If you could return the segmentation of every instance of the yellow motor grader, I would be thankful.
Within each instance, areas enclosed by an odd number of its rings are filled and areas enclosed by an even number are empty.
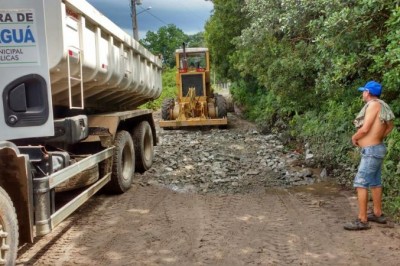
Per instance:
[[[208,48],[186,48],[184,44],[182,49],[177,49],[175,54],[177,71],[176,77],[177,95],[177,99],[168,98],[163,101],[162,108],[162,119],[159,124],[164,128],[171,128],[191,126],[205,126],[216,125],[225,126],[228,124],[227,117],[227,106],[226,99],[221,95],[212,93],[210,81],[210,61]]]

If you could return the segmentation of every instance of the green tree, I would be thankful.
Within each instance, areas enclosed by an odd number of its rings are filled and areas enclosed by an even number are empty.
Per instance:
[[[206,47],[204,36],[204,32],[200,32],[193,35],[189,35],[188,38],[188,44],[187,42],[188,47]]]
[[[255,97],[260,100],[259,105],[269,103],[269,106],[260,106],[252,105],[248,109],[252,114],[268,120],[265,124],[269,125],[280,118],[288,120],[293,114],[304,112],[320,105],[321,95],[315,91],[316,67],[314,63],[315,49],[312,43],[312,36],[307,27],[309,21],[320,15],[319,8],[311,1],[283,1],[267,0],[263,1],[249,0],[242,10],[248,21],[248,26],[241,31],[241,35],[231,41],[235,46],[236,50],[231,57],[231,66],[239,72],[241,77],[253,77],[259,85],[259,89],[254,96],[252,88],[242,87],[248,93],[238,93],[248,98]],[[251,109],[255,108],[256,112]]]
[[[205,28],[205,36],[206,42],[211,54],[214,70],[218,73],[220,77],[227,79],[234,79],[237,73],[230,63],[230,56],[235,52],[235,46],[232,42],[233,39],[241,34],[241,30],[247,26],[247,19],[244,15],[242,8],[246,4],[246,0],[213,0],[214,8],[213,13],[207,22]]]
[[[154,54],[160,54],[163,56],[164,64],[170,67],[175,67],[175,50],[181,47],[183,42],[189,42],[189,37],[183,31],[172,24],[159,28],[157,32],[148,31],[146,34],[146,37],[141,40],[141,43]]]

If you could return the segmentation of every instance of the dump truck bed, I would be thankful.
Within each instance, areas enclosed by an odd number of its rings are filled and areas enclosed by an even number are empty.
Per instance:
[[[80,107],[88,107],[95,110],[108,111],[117,111],[133,109],[148,101],[158,98],[161,93],[161,59],[149,52],[138,42],[103,15],[87,2],[79,0],[52,0],[45,3],[47,41],[53,105]]]

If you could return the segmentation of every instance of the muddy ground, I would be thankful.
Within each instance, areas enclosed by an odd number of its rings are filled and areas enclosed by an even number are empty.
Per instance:
[[[357,232],[350,232],[343,229],[343,223],[354,218],[357,211],[356,199],[353,191],[337,186],[332,178],[320,176],[320,169],[307,169],[301,163],[301,156],[283,148],[275,137],[259,134],[255,126],[231,114],[229,130],[199,129],[184,131],[169,131],[159,130],[160,143],[157,147],[153,169],[142,175],[137,174],[131,189],[126,194],[114,196],[105,194],[98,194],[48,235],[37,239],[35,244],[20,247],[18,265],[400,265],[400,226],[393,223],[385,225],[372,224],[372,230]]]

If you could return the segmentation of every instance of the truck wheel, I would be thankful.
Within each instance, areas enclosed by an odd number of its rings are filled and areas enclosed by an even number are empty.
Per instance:
[[[226,99],[221,95],[215,95],[215,100],[218,111],[217,116],[218,118],[222,118],[227,116],[227,106]]]
[[[143,121],[135,127],[132,133],[134,142],[135,153],[136,163],[136,168],[139,172],[143,172],[151,168],[153,163],[154,153],[153,136],[151,128],[147,121]]]
[[[0,265],[15,265],[16,261],[17,252],[18,244],[18,224],[15,209],[11,200],[8,195],[4,189],[0,187]]]
[[[163,121],[164,120],[172,120],[170,113],[173,108],[175,103],[173,98],[167,98],[163,100],[162,107],[162,113],[161,113]]]
[[[111,180],[107,186],[107,190],[111,192],[121,194],[128,190],[131,186],[132,181],[135,169],[135,154],[134,147],[131,135],[126,131],[122,130],[117,133],[114,142],[115,147],[114,151],[113,160]]]

